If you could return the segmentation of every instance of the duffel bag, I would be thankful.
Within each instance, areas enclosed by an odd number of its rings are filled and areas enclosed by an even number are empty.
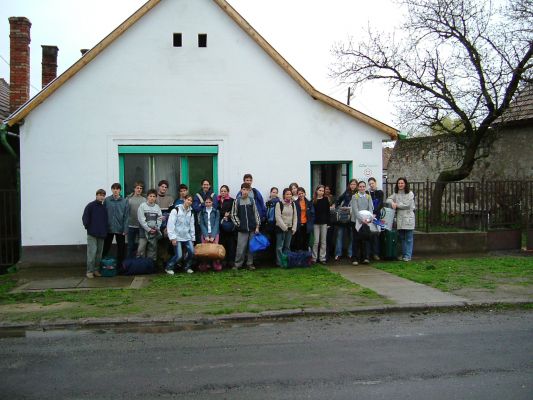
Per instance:
[[[330,210],[330,223],[333,224],[348,224],[351,220],[351,208],[349,207],[340,207],[334,210]]]
[[[150,258],[145,258],[139,257],[137,258],[133,258],[127,259],[123,262],[122,269],[122,274],[127,275],[133,275],[152,274],[156,272],[155,262]]]
[[[309,251],[289,251],[286,253],[282,254],[281,261],[281,267],[285,268],[308,267],[312,264],[312,253]]]
[[[199,258],[204,258],[216,260],[221,260],[225,258],[226,252],[224,246],[214,243],[202,243],[196,245],[194,249],[195,256]]]

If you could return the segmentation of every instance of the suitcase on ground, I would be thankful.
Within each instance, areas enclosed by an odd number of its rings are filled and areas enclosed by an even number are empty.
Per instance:
[[[112,257],[105,257],[101,260],[100,265],[100,272],[103,278],[104,277],[113,277],[117,275],[117,262],[116,258]]]
[[[152,274],[156,272],[156,267],[154,261],[150,258],[146,258],[141,257],[137,258],[131,258],[124,261],[122,265],[122,269],[121,273],[124,275],[135,275]]]
[[[396,260],[397,256],[398,231],[394,230],[386,230],[381,233],[381,258],[385,260]]]
[[[215,260],[221,260],[225,258],[226,252],[224,246],[214,243],[203,243],[201,244],[197,244],[194,249],[195,256],[199,258],[204,258]]]

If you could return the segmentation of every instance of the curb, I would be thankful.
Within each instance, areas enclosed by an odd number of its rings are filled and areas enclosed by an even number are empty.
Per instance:
[[[155,326],[164,326],[173,327],[177,330],[200,328],[216,327],[238,323],[256,323],[289,320],[300,318],[348,316],[371,314],[411,312],[422,312],[473,311],[505,306],[518,308],[522,306],[533,305],[533,301],[521,300],[485,302],[478,301],[437,303],[422,303],[370,306],[342,310],[322,309],[299,309],[266,311],[258,313],[242,313],[211,317],[200,316],[188,318],[178,317],[152,317],[148,318],[136,317],[104,318],[91,318],[75,320],[60,320],[51,322],[45,321],[37,323],[10,323],[0,322],[0,332],[5,334],[11,332],[19,332],[23,330],[51,330],[70,329],[74,330],[93,329],[122,329]]]

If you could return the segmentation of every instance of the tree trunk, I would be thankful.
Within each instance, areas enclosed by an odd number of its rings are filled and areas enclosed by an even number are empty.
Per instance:
[[[465,153],[462,164],[459,168],[452,170],[442,171],[439,175],[431,196],[430,213],[430,224],[439,224],[442,220],[442,200],[446,186],[450,182],[461,181],[469,176],[473,168],[475,161],[475,155],[479,142],[471,144],[465,149]]]

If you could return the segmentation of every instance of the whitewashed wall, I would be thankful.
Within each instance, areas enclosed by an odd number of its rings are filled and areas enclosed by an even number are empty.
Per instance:
[[[227,183],[235,194],[245,173],[253,173],[255,186],[266,195],[271,186],[283,187],[295,180],[308,189],[310,182],[310,161],[353,160],[354,177],[363,177],[364,170],[370,166],[379,180],[381,173],[381,142],[387,136],[373,128],[312,98],[302,89],[243,31],[214,3],[208,0],[164,0],[30,114],[21,129],[22,246],[83,244],[87,240],[80,220],[84,206],[93,199],[97,187],[110,192],[110,184],[119,180],[118,144],[154,145],[186,145],[217,144],[219,148],[218,183]],[[208,33],[208,48],[197,48],[197,33]],[[172,33],[183,33],[183,48],[172,47]],[[362,141],[373,141],[373,150],[362,150]]]

